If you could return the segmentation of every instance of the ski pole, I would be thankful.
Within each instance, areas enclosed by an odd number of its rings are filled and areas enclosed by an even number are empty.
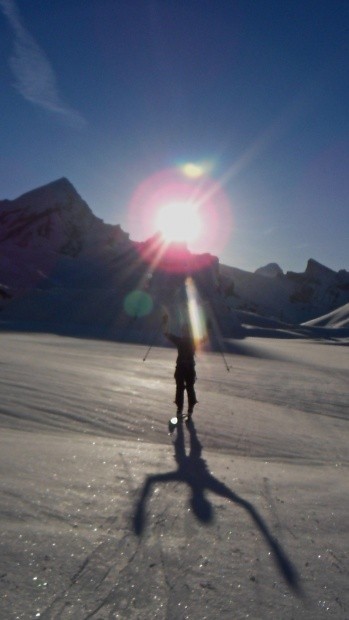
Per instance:
[[[227,371],[229,372],[230,370],[230,368],[226,360],[225,354],[224,353],[222,349],[221,350],[221,354]]]
[[[158,334],[158,332],[156,332],[143,358],[143,362],[145,362],[150,353],[150,352],[154,345],[156,338]]]
[[[154,345],[156,338],[159,332],[157,331],[155,334],[153,339],[147,350],[145,355],[143,359],[143,362],[145,362],[151,350]],[[165,313],[162,318],[162,325],[164,329],[167,325],[168,321],[168,315]]]
[[[223,348],[221,340],[221,336],[219,333],[217,339],[220,352],[224,363],[227,371],[229,372],[230,370],[230,368],[227,362]]]
[[[207,330],[208,332],[212,330],[212,326],[214,329],[216,338],[222,358],[226,369],[229,373],[230,369],[230,368],[228,364],[224,353],[223,348],[221,341],[221,336],[218,328],[216,323],[214,326],[212,324],[212,320],[209,318],[207,321]]]
[[[149,346],[143,359],[143,362],[145,362],[153,346],[154,342],[154,340]]]

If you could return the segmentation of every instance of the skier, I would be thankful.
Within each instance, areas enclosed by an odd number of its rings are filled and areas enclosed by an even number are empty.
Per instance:
[[[196,378],[195,365],[195,356],[196,348],[194,340],[191,334],[190,326],[187,324],[183,325],[181,332],[181,337],[168,332],[168,316],[164,314],[163,321],[164,334],[177,348],[178,354],[174,376],[176,383],[176,388],[175,403],[177,406],[177,419],[183,418],[184,392],[186,389],[188,401],[188,410],[187,419],[190,420],[193,412],[194,407],[197,402],[196,393],[194,387]]]

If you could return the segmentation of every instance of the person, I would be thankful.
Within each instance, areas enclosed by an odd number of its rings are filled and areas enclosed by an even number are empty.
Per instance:
[[[176,384],[175,404],[177,405],[177,419],[183,418],[184,396],[184,392],[187,391],[188,407],[188,420],[190,420],[193,413],[194,406],[198,403],[194,386],[196,380],[195,361],[195,356],[196,348],[194,340],[191,334],[190,326],[187,324],[183,325],[180,336],[173,334],[168,331],[168,318],[166,314],[163,318],[164,334],[177,348],[178,356],[177,354],[176,366],[174,376]]]

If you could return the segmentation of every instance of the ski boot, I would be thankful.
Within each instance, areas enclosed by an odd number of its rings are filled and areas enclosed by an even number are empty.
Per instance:
[[[184,417],[183,415],[183,411],[179,409],[177,411],[176,418],[177,416],[177,421],[179,422],[183,421]]]

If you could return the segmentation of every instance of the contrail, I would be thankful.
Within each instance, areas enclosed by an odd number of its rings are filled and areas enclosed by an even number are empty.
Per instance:
[[[10,60],[10,65],[16,81],[14,85],[23,97],[35,105],[38,105],[47,110],[65,117],[66,121],[77,127],[82,127],[87,123],[80,113],[71,108],[63,102],[58,92],[55,74],[49,60],[44,52],[23,24],[15,0],[0,0],[0,8],[8,20],[14,35],[14,50]]]

